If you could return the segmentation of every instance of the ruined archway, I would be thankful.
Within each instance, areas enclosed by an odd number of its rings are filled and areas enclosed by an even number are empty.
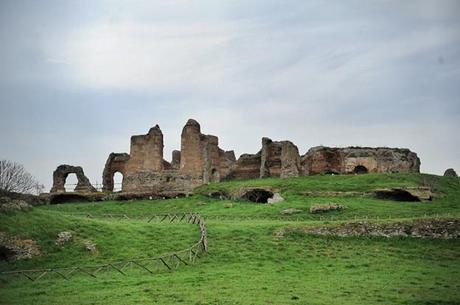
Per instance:
[[[74,192],[95,192],[97,191],[91,184],[89,180],[85,175],[83,171],[82,167],[78,166],[64,165],[59,165],[53,173],[53,186],[50,192],[53,193],[62,192],[66,192],[65,183],[68,175],[72,173],[76,175],[77,179],[77,183]]]
[[[109,192],[118,191],[122,190],[122,181],[118,181],[117,176],[121,174],[123,180],[125,176],[125,167],[127,162],[130,158],[129,154],[123,153],[111,153],[108,158],[105,165],[103,173],[102,181],[103,185],[103,191]],[[116,173],[119,173],[116,177]]]
[[[116,171],[113,175],[113,191],[116,192],[122,191],[123,175],[120,171]]]
[[[353,173],[358,174],[364,174],[369,172],[367,168],[365,166],[361,165],[358,165],[354,168]]]
[[[259,188],[255,188],[253,189],[249,189],[244,192],[241,197],[242,199],[258,203],[268,203],[268,198],[273,198],[274,194],[272,191],[264,189]]]

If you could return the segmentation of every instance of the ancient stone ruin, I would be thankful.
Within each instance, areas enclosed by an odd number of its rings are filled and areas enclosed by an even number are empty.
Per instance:
[[[78,166],[64,165],[59,165],[53,173],[53,186],[50,192],[52,193],[65,192],[65,182],[68,175],[72,173],[76,174],[78,182],[75,188],[75,192],[95,192],[96,190],[91,184],[89,180],[85,175],[83,171],[82,167]]]
[[[377,173],[420,172],[420,161],[416,153],[412,152],[408,149],[392,148],[368,148],[358,147],[334,148],[319,146],[310,149],[305,155],[301,157],[301,164],[304,175],[321,174],[339,174],[366,173],[370,172]]]
[[[331,148],[322,146],[311,148],[305,155],[300,155],[297,146],[289,141],[273,141],[268,138],[263,137],[261,150],[255,154],[243,154],[236,160],[234,152],[220,149],[217,136],[203,134],[197,121],[189,119],[183,128],[181,135],[181,150],[173,150],[171,162],[165,161],[163,151],[163,135],[159,125],[153,126],[146,135],[136,135],[131,137],[130,153],[110,153],[104,167],[102,180],[104,192],[112,192],[114,188],[114,175],[117,171],[123,175],[122,192],[159,194],[161,197],[188,193],[194,188],[205,183],[236,179],[247,179],[273,177],[294,177],[318,174],[350,174],[375,173],[419,172],[420,161],[416,154],[408,149],[392,148],[370,148],[364,147]],[[78,180],[76,192],[96,192],[81,168],[62,164],[54,171],[52,193],[65,191],[65,179],[69,173],[76,173]]]

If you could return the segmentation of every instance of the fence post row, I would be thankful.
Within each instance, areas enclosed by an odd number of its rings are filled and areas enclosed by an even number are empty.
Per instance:
[[[125,261],[109,262],[95,266],[83,266],[79,265],[72,267],[61,267],[25,270],[13,270],[0,272],[0,276],[22,276],[33,282],[43,278],[47,275],[54,274],[58,275],[60,279],[69,280],[71,276],[75,275],[79,272],[95,278],[98,272],[111,269],[122,275],[128,275],[123,271],[129,266],[133,267],[136,266],[151,274],[155,273],[149,267],[148,263],[157,262],[158,270],[161,266],[165,268],[169,271],[176,269],[181,265],[186,265],[193,264],[196,260],[196,258],[200,258],[200,252],[208,252],[207,232],[204,220],[201,215],[192,213],[182,213],[178,214],[153,215],[147,217],[147,223],[151,223],[154,219],[162,222],[169,219],[168,223],[181,222],[197,225],[200,231],[200,239],[194,244],[186,249],[150,258],[133,258]],[[136,218],[123,214],[119,215],[109,214],[99,215],[112,219],[131,219]],[[96,216],[89,213],[83,213],[84,216],[94,219]],[[37,273],[37,277],[32,275]]]

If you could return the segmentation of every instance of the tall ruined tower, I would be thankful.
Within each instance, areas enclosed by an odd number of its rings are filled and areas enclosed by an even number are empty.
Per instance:
[[[181,149],[180,168],[180,172],[184,174],[202,175],[204,166],[203,153],[202,148],[201,137],[202,137],[199,123],[193,119],[189,119],[186,124],[183,128],[181,135]]]

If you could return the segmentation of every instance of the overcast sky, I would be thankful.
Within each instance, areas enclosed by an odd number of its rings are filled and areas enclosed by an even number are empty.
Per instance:
[[[180,132],[188,118],[196,118],[201,124],[203,133],[218,135],[221,148],[235,151],[237,155],[258,152],[262,136],[268,136],[275,140],[292,140],[302,153],[317,145],[340,146],[352,145],[406,147],[418,153],[422,163],[422,172],[440,174],[449,166],[460,172],[460,1],[320,1],[292,0],[126,1],[90,0],[86,1],[2,0],[0,6],[0,157],[20,162],[49,189],[53,170],[60,164],[81,165],[93,183],[100,182],[105,161],[110,152],[129,152],[130,135],[146,133],[155,124],[160,124],[165,140],[165,159],[170,160],[171,150],[180,148]]]

